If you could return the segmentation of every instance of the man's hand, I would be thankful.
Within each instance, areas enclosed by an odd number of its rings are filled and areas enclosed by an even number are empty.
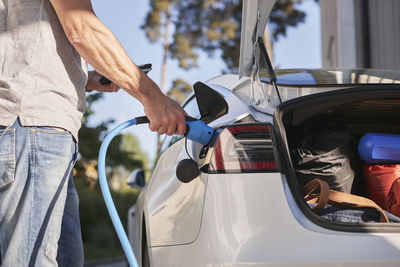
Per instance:
[[[90,92],[91,91],[110,92],[116,92],[121,88],[113,83],[106,84],[104,85],[100,83],[101,75],[99,74],[95,71],[89,71],[88,74],[88,80],[86,86],[86,90]]]
[[[143,99],[142,103],[144,107],[144,111],[146,115],[150,121],[149,128],[153,131],[157,131],[160,135],[163,134],[171,135],[174,134],[182,135],[186,133],[185,113],[178,103],[174,100],[165,95],[159,90],[154,90],[155,94],[148,98]],[[158,87],[152,80],[148,79],[147,86],[152,87]]]

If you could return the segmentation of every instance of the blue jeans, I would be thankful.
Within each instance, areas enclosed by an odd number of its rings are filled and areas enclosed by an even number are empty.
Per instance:
[[[73,168],[77,155],[77,145],[71,134],[67,131],[61,131],[48,127],[22,127],[18,119],[9,127],[0,126],[0,255],[1,265],[6,267],[13,266],[45,267],[50,266],[83,266],[83,253],[78,210],[78,200],[72,177]]]

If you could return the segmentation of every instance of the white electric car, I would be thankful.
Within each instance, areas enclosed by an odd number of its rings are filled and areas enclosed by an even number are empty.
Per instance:
[[[272,68],[264,69],[261,63],[266,57],[262,40],[267,19],[275,0],[245,0],[244,4],[239,75],[222,75],[194,85],[194,93],[183,105],[188,114],[222,130],[216,142],[206,147],[179,136],[166,137],[162,144],[159,158],[147,185],[144,186],[135,206],[129,211],[129,237],[141,266],[338,266],[400,266],[400,223],[396,223],[396,217],[391,223],[371,222],[346,222],[327,219],[315,213],[304,199],[294,167],[292,151],[295,139],[306,134],[301,132],[302,126],[318,118],[324,122],[337,121],[349,128],[355,139],[367,132],[380,131],[400,134],[400,73],[395,72],[359,69],[339,70],[304,70],[294,69],[277,71],[275,80]],[[176,170],[181,160],[192,158],[196,163],[188,169],[183,183],[176,177]],[[353,183],[352,192],[361,192],[366,189],[362,180]],[[362,170],[354,168],[355,176],[362,176]],[[143,185],[143,173],[139,177],[137,184]]]

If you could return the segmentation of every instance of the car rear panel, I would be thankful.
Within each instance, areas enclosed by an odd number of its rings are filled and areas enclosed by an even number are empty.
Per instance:
[[[160,158],[150,180],[146,193],[149,197],[146,200],[147,211],[145,220],[149,230],[148,237],[148,242],[150,246],[158,246],[186,244],[194,241],[197,236],[199,231],[203,206],[205,190],[205,181],[199,178],[187,184],[181,183],[176,177],[176,167],[180,160],[187,158],[184,147],[185,141],[181,140],[169,148]]]
[[[180,246],[152,247],[152,262],[154,266],[339,266],[398,266],[400,259],[399,249],[400,237],[386,233],[376,234],[347,233],[328,230],[313,224],[309,227],[303,226],[293,214],[286,196],[285,183],[285,177],[279,173],[250,173],[246,174],[209,174],[208,178],[204,208],[199,235],[193,243]]]
[[[340,231],[328,229],[316,224],[306,216],[298,206],[294,198],[290,187],[280,163],[277,162],[278,169],[261,172],[246,173],[246,169],[234,168],[234,173],[218,172],[219,167],[208,173],[203,172],[199,179],[205,182],[205,197],[199,232],[195,240],[188,244],[172,246],[152,246],[151,251],[151,261],[154,266],[332,266],[398,266],[400,262],[400,235],[391,233],[364,233]],[[229,146],[237,147],[236,143],[221,134],[220,138],[225,138],[224,146],[221,150],[221,156],[223,152],[232,155]],[[275,151],[275,161],[281,161],[285,158]],[[248,129],[240,126],[227,126],[236,129]],[[273,146],[278,143],[272,132]],[[270,131],[276,127],[269,124],[263,124],[269,126]],[[264,125],[256,123],[252,125]]]
[[[151,192],[152,200],[149,204],[150,235],[153,240],[149,246],[151,265],[156,266],[400,266],[400,232],[390,230],[380,231],[382,227],[366,225],[350,232],[346,224],[333,227],[325,227],[329,224],[321,224],[305,204],[300,193],[296,191],[291,164],[287,152],[287,146],[281,121],[275,118],[274,124],[267,124],[276,135],[274,142],[276,168],[265,172],[237,173],[230,173],[217,168],[208,174],[203,168],[200,177],[187,184],[180,183],[170,169],[171,158],[177,162],[186,157],[182,140],[169,149],[176,152],[164,154],[165,169],[161,160],[157,165],[159,170],[152,177],[160,177],[150,183],[149,187],[153,186],[155,191]],[[364,87],[352,90],[347,89],[338,92],[343,100],[349,97],[356,99],[361,93],[370,94],[374,98],[373,88]],[[252,111],[253,118],[261,117],[264,123],[273,121],[271,116]],[[199,156],[201,149],[199,145],[189,146],[189,152]],[[292,101],[303,100],[304,93],[299,87]],[[312,88],[316,94],[308,97],[315,99],[314,104],[318,105],[319,88]],[[386,97],[399,95],[393,86]],[[206,164],[205,159],[197,159],[200,166]],[[234,90],[232,91],[246,104],[243,97]],[[374,88],[380,93],[386,93],[382,88]],[[325,88],[321,91],[330,91],[332,88]],[[243,95],[247,88],[243,87]],[[326,94],[338,94],[330,92]]]

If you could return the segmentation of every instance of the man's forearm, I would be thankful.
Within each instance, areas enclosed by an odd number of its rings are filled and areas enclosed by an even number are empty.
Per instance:
[[[50,0],[55,9],[66,34],[71,43],[85,60],[95,68],[97,72],[107,77],[141,102],[146,102],[146,98],[151,98],[153,94],[157,94],[160,92],[154,92],[143,87],[152,82],[147,76],[136,67],[114,35],[97,17],[93,12],[91,4],[89,0]]]
[[[124,89],[143,104],[145,113],[150,121],[149,127],[152,131],[156,131],[160,134],[184,134],[186,129],[183,110],[177,102],[171,99],[162,93],[159,87],[133,63],[110,30],[102,24],[93,11],[90,0],[49,0],[52,4],[67,36],[70,41],[82,57],[86,59],[99,73],[107,77],[117,85]]]

